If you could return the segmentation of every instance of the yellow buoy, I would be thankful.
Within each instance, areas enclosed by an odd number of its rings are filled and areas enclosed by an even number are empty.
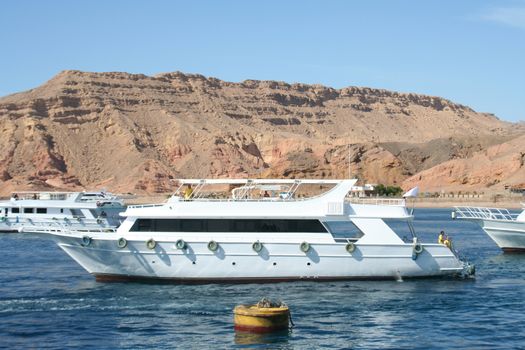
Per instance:
[[[286,305],[281,303],[275,304],[264,298],[255,305],[239,305],[235,307],[233,311],[234,315],[234,330],[258,333],[263,333],[284,330],[288,329],[290,320],[290,314],[289,309]]]

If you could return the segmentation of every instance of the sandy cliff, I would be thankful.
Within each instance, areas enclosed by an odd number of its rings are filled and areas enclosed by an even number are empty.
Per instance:
[[[72,189],[105,187],[114,191],[150,193],[172,191],[174,177],[316,177],[335,178],[348,176],[349,166],[352,172],[368,182],[396,183],[407,187],[417,183],[434,188],[490,187],[524,183],[523,160],[525,141],[523,128],[442,98],[357,87],[334,89],[325,86],[249,80],[237,83],[176,72],[151,77],[137,74],[64,71],[41,86],[28,91],[0,98],[0,193],[4,194],[15,188],[63,188]]]

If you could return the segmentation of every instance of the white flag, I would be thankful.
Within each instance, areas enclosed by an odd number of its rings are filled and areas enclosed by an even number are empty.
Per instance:
[[[419,190],[418,186],[417,186],[407,191],[403,196],[403,198],[412,197],[417,197]]]

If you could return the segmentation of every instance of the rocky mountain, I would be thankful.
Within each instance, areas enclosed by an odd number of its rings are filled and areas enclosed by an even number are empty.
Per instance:
[[[525,149],[525,132],[522,126],[501,121],[493,115],[475,112],[471,108],[437,97],[358,87],[335,89],[326,86],[250,80],[234,83],[192,74],[170,73],[150,77],[138,74],[64,71],[38,88],[0,98],[0,195],[16,189],[59,189],[104,188],[119,192],[170,192],[174,186],[172,179],[200,177],[312,177],[335,178],[348,177],[349,171],[365,181],[409,186],[418,182],[433,188],[487,187],[523,183],[523,153]],[[496,167],[501,173],[494,177]]]

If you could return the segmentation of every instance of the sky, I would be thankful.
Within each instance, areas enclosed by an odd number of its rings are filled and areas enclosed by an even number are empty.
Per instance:
[[[0,4],[0,96],[37,87],[61,71],[68,69],[99,72],[120,71],[150,75],[175,71],[201,74],[235,82],[251,79],[323,84],[331,87],[362,86],[440,96],[471,107],[478,112],[493,113],[502,120],[525,122],[525,0],[370,0],[366,1],[310,0],[242,0],[141,1],[131,0],[82,1],[2,0]]]

